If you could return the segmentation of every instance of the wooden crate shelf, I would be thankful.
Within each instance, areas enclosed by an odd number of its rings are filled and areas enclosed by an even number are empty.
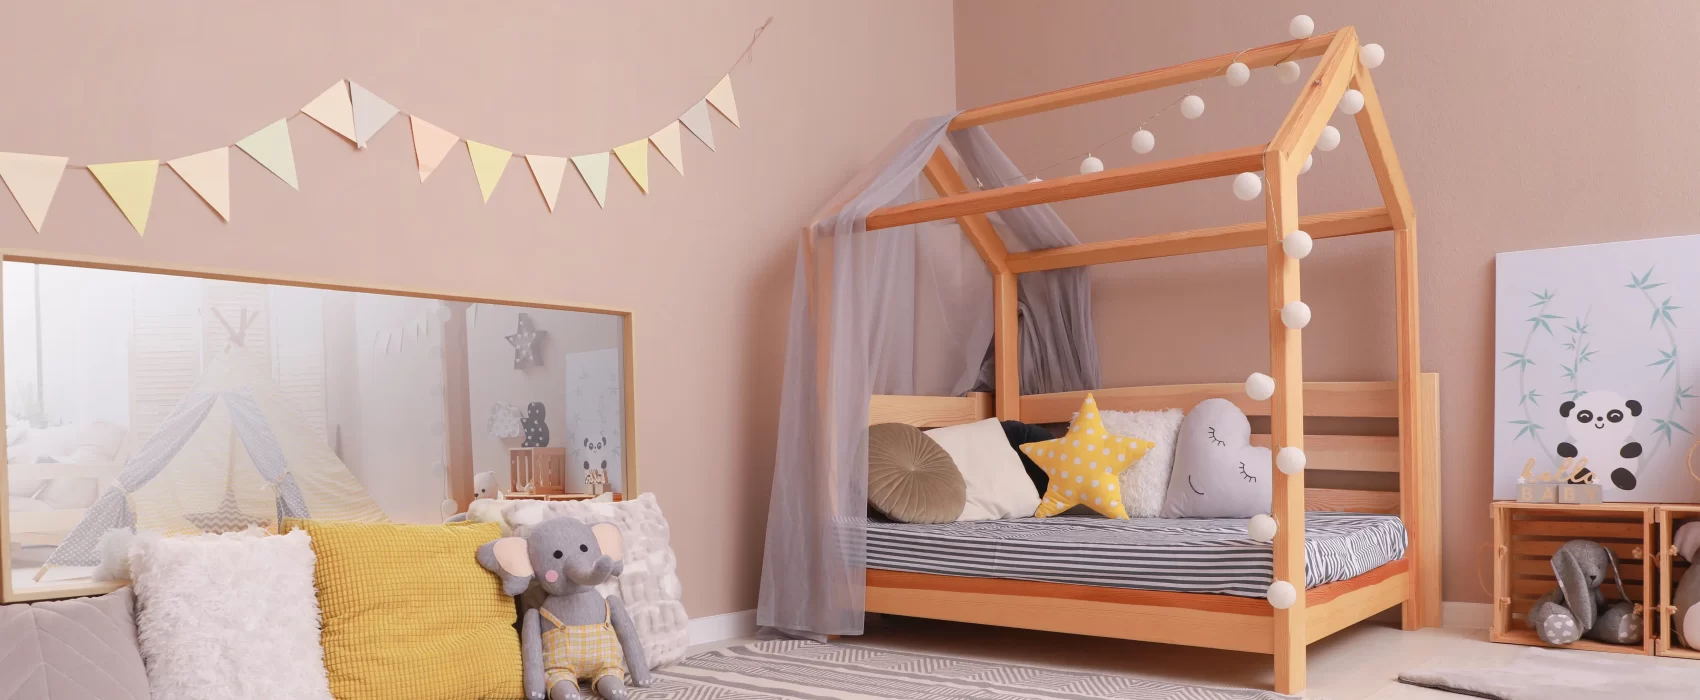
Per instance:
[[[1655,653],[1654,615],[1658,576],[1648,577],[1649,571],[1656,571],[1657,559],[1648,557],[1656,548],[1657,504],[1608,503],[1587,505],[1495,502],[1492,507],[1494,526],[1494,615],[1490,636],[1493,641],[1546,647],[1527,626],[1525,618],[1536,599],[1558,586],[1550,567],[1550,556],[1564,543],[1575,538],[1596,541],[1615,554],[1626,592],[1641,608],[1646,634],[1641,645],[1618,645],[1582,640],[1562,648],[1630,654],[1650,655]],[[1617,599],[1616,582],[1609,580],[1601,587],[1609,601]]]
[[[1673,536],[1676,530],[1683,522],[1700,519],[1700,505],[1664,505],[1659,507],[1656,519],[1658,557],[1654,560],[1658,571],[1657,614],[1658,626],[1657,630],[1656,653],[1661,656],[1665,656],[1700,660],[1700,651],[1673,643],[1675,636],[1672,629],[1674,612],[1671,602],[1675,587],[1689,567],[1689,563],[1676,554]]]

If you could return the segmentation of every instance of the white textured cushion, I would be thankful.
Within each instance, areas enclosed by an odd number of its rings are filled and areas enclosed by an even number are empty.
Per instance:
[[[925,431],[951,456],[966,481],[967,500],[958,521],[1005,519],[1032,517],[1040,504],[1040,497],[997,419],[990,418],[977,422]]]
[[[1100,417],[1106,429],[1113,435],[1138,438],[1154,444],[1138,462],[1120,475],[1124,507],[1129,518],[1157,517],[1162,509],[1174,461],[1175,442],[1185,413],[1180,408],[1158,411],[1122,411],[1100,410]]]
[[[307,533],[299,530],[283,535],[268,535],[253,527],[245,532],[170,538],[143,533],[130,543],[131,566],[139,609],[137,624],[153,697],[177,700],[227,700],[233,698],[289,698],[293,700],[331,700],[320,638],[320,614],[314,584],[315,557]]]
[[[670,544],[670,528],[654,495],[646,493],[633,500],[618,502],[489,500],[469,510],[468,520],[503,523],[504,531],[522,535],[524,528],[554,517],[571,516],[589,524],[612,522],[620,527],[626,548],[622,575],[598,588],[606,595],[618,594],[631,614],[649,663],[654,668],[681,660],[689,646],[689,618],[682,602],[682,586],[677,573],[677,561]]]
[[[125,588],[103,596],[41,603],[0,606],[0,700],[148,700],[148,680],[137,643],[132,591]]]

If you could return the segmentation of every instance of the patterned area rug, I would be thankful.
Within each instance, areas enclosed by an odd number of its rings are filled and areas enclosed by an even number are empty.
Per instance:
[[[886,650],[870,647],[778,639],[701,654],[657,671],[655,684],[649,689],[632,689],[632,700],[946,700],[1279,700],[1291,697],[1266,691],[1205,688],[1119,676],[1092,674]]]

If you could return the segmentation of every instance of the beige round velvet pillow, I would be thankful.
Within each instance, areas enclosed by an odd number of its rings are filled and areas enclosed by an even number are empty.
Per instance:
[[[917,428],[905,424],[889,423],[869,427],[868,495],[870,503],[876,510],[895,521],[914,523],[942,523],[955,521],[966,504],[966,483],[960,471],[943,448]]]

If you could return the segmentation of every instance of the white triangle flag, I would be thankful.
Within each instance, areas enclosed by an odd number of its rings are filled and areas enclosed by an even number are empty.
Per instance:
[[[525,158],[534,176],[536,182],[551,213],[555,210],[558,197],[568,159],[563,157],[532,155],[526,155]]]
[[[299,110],[353,142],[357,142],[348,81],[340,80]]]
[[[299,190],[298,181],[288,126],[287,119],[280,119],[237,142],[237,146],[292,187]]]
[[[711,151],[715,150],[714,138],[706,98],[695,104],[680,117],[679,121],[694,135],[708,147]]]
[[[571,157],[571,160],[585,182],[592,192],[601,207],[605,207],[605,201],[607,192],[609,163],[610,159],[608,152]]]
[[[729,73],[709,92],[705,100],[723,114],[735,126],[741,127],[738,112]]]
[[[682,156],[680,122],[674,121],[650,136],[650,140],[667,161],[682,175],[684,171]]]
[[[356,145],[360,148],[364,148],[372,137],[387,125],[400,112],[397,108],[360,85],[350,82],[353,121]]]
[[[0,176],[34,228],[39,234],[68,160],[64,157],[0,152]]]
[[[211,207],[227,222],[230,218],[229,159],[228,148],[223,147],[168,161],[168,165]]]

